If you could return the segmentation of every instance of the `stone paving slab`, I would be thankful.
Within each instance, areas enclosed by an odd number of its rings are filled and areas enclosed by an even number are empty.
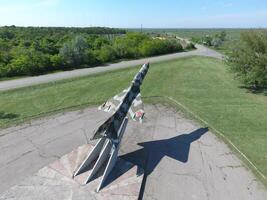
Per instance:
[[[128,200],[137,199],[139,194],[143,177],[144,171],[136,165],[119,158],[112,172],[107,179],[103,188],[97,193],[96,189],[101,180],[104,169],[103,167],[91,182],[87,184],[84,183],[89,174],[92,169],[92,167],[86,172],[73,178],[73,174],[91,150],[93,146],[87,143],[86,145],[80,146],[76,149],[45,167],[39,170],[37,173],[32,176],[27,178],[20,183],[12,187],[0,196],[0,200],[16,199],[19,200],[43,200],[47,199],[52,200],[60,200],[64,199],[69,200],[88,200],[92,199],[103,200]]]

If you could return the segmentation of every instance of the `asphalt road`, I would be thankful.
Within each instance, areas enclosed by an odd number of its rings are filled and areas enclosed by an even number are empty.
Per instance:
[[[224,199],[233,200],[239,199],[246,200],[267,200],[267,192],[263,185],[257,181],[253,175],[233,153],[230,149],[213,134],[204,127],[201,127],[190,120],[183,117],[183,115],[165,107],[158,105],[151,106],[146,106],[146,116],[144,124],[130,122],[123,139],[120,154],[123,159],[130,161],[144,168],[146,174],[140,195],[144,199],[171,199],[226,200]],[[18,184],[24,179],[31,176],[41,168],[83,144],[88,143],[94,129],[98,127],[108,116],[106,113],[99,111],[95,108],[88,108],[83,110],[60,114],[42,119],[33,121],[29,123],[0,131],[0,199],[6,199],[3,195],[9,188]]]
[[[0,82],[0,91],[2,91],[19,88],[51,82],[66,79],[85,76],[88,75],[93,74],[125,68],[141,65],[147,62],[154,63],[162,61],[172,60],[178,58],[186,57],[191,56],[204,56],[217,58],[222,60],[223,55],[215,51],[205,47],[201,45],[196,45],[197,49],[192,51],[186,52],[177,53],[154,57],[128,61],[124,61],[103,66],[100,66],[92,68],[87,68],[74,70],[50,74],[31,77],[22,78],[13,80],[3,81]]]

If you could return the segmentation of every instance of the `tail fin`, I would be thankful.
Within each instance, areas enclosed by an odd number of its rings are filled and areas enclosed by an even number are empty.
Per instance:
[[[135,121],[139,121],[141,123],[143,122],[143,118],[145,113],[144,110],[144,106],[141,98],[141,94],[139,93],[136,98],[133,102],[131,107],[130,108],[128,112],[128,115]]]

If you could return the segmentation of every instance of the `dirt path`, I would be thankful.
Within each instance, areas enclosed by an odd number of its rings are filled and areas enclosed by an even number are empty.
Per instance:
[[[267,191],[243,165],[241,161],[233,154],[229,148],[214,135],[205,128],[200,127],[190,120],[184,118],[181,114],[177,113],[172,110],[162,106],[146,106],[147,115],[145,123],[142,125],[137,123],[131,122],[127,128],[122,144],[120,154],[122,158],[133,162],[145,168],[146,176],[141,193],[142,199],[199,199],[234,200],[238,199],[247,200],[251,199],[256,200],[267,199]],[[14,127],[0,131],[0,161],[1,165],[0,170],[0,200],[3,193],[11,187],[17,184],[23,179],[30,176],[44,166],[75,148],[87,142],[93,131],[98,125],[106,119],[107,114],[99,111],[95,108],[87,108],[86,110],[70,112],[35,121],[30,124]]]

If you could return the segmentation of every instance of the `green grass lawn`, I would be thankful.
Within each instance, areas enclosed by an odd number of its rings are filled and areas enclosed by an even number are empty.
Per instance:
[[[157,96],[167,96],[171,97],[185,105],[215,128],[224,134],[258,167],[265,176],[267,176],[267,97],[263,95],[258,95],[252,94],[241,88],[238,82],[234,80],[231,74],[227,72],[226,67],[223,62],[212,58],[196,57],[191,57],[162,63],[152,64],[147,76],[142,87],[142,93],[146,102],[155,102],[155,99],[146,97]],[[11,124],[58,111],[75,107],[82,107],[99,104],[128,86],[133,77],[140,67],[137,68],[125,69],[117,71],[75,79],[10,91],[0,93],[0,127],[4,127]]]

